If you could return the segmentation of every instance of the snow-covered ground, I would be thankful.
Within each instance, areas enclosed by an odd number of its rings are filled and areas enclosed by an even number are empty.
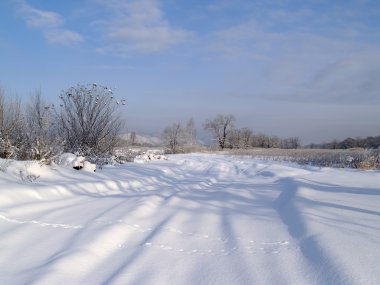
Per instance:
[[[335,284],[380,284],[380,172],[321,168],[310,168],[281,163],[262,162],[248,158],[206,154],[170,155],[169,159],[105,167],[97,172],[77,171],[67,167],[40,166],[35,163],[12,162],[8,165],[1,159],[0,178],[0,284],[93,284]]]

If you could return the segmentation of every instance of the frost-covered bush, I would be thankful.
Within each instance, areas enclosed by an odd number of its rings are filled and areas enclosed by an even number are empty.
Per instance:
[[[135,162],[139,162],[139,163],[152,161],[157,160],[167,160],[169,159],[165,156],[163,151],[161,150],[148,150],[137,156],[134,160]]]
[[[132,149],[126,148],[124,149],[117,149],[115,152],[113,157],[115,162],[121,164],[129,162],[133,162],[136,157],[140,155],[144,152],[143,149]]]
[[[8,167],[11,163],[11,161],[10,160],[2,159],[0,157],[0,172],[4,172],[5,173]]]
[[[118,141],[118,135],[121,129],[122,123],[121,118],[118,112],[119,107],[125,104],[125,100],[120,100],[115,98],[113,92],[110,88],[103,86],[95,84],[83,85],[80,84],[65,91],[59,97],[61,101],[57,114],[57,123],[60,135],[65,142],[65,151],[72,152],[77,151],[86,156],[104,156],[112,152]]]
[[[0,137],[0,158],[10,159],[14,159],[17,158],[18,148],[13,145],[12,144],[9,139],[4,139]]]

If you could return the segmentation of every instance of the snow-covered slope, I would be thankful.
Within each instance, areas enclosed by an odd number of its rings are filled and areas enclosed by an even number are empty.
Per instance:
[[[172,155],[168,160],[106,167],[96,172],[77,171],[70,168],[40,166],[35,163],[12,162],[6,166],[1,159],[0,184],[0,284],[254,284],[380,284],[380,172],[350,170],[307,168],[287,164],[262,162],[249,159],[206,154]],[[36,179],[21,179],[23,173]]]

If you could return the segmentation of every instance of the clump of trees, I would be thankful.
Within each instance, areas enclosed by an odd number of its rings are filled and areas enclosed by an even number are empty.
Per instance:
[[[297,149],[301,147],[300,141],[298,137],[293,137],[282,139],[275,136],[269,136],[262,134],[254,134],[252,130],[246,127],[242,128],[235,128],[236,117],[231,114],[224,115],[220,114],[211,119],[207,119],[203,125],[204,130],[205,130],[211,134],[215,143],[220,150],[229,149],[269,148]],[[189,152],[187,151],[201,150],[196,138],[197,133],[195,128],[194,119],[189,119],[184,128],[180,122],[177,122],[165,128],[161,136],[168,153]]]
[[[245,149],[253,147],[264,148],[272,148],[295,149],[302,147],[301,146],[299,137],[293,137],[282,139],[275,136],[269,136],[262,134],[254,134],[252,130],[246,127],[238,129],[233,125],[236,121],[235,117],[231,114],[227,115],[218,114],[215,118],[206,120],[203,126],[206,131],[210,132],[216,142],[221,150],[226,148],[231,149]]]
[[[166,148],[166,152],[176,154],[174,153],[183,152],[190,149],[194,149],[194,147],[198,145],[197,140],[197,134],[193,117],[187,121],[185,126],[183,127],[180,122],[175,123],[170,126],[166,127],[163,131],[161,137]]]
[[[112,153],[118,141],[118,135],[122,127],[122,121],[118,111],[120,107],[126,104],[125,100],[116,99],[111,89],[107,87],[95,84],[82,85],[82,83],[63,91],[59,97],[60,101],[59,107],[48,103],[42,98],[41,91],[36,91],[26,104],[22,104],[21,100],[15,97],[7,98],[3,89],[0,89],[0,158],[8,158],[24,160],[28,159],[39,160],[46,159],[63,151],[79,153],[86,156],[105,156]]]

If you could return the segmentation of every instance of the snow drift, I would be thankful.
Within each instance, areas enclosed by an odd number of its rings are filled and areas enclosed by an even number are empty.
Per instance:
[[[380,172],[303,167],[277,162],[263,162],[246,158],[205,154],[173,155],[167,160],[155,160],[148,163],[107,166],[96,172],[76,170],[58,165],[44,167],[32,162],[0,161],[0,284],[240,284],[380,284]],[[35,180],[22,179],[20,172],[35,177]]]

